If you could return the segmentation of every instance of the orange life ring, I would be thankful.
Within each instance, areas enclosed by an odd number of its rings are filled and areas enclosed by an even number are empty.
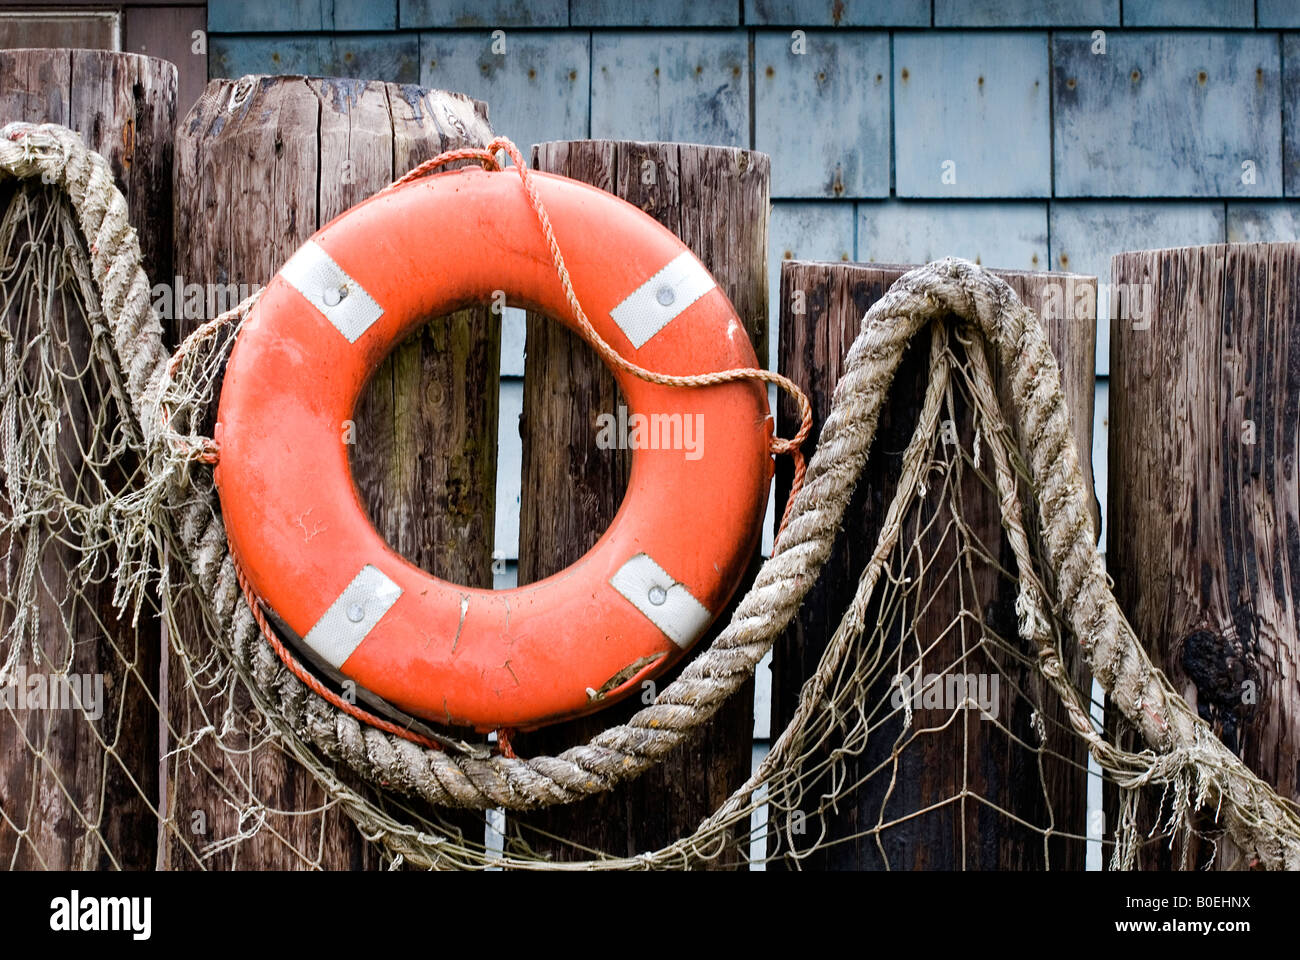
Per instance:
[[[698,458],[681,449],[634,449],[628,492],[611,526],[589,552],[565,570],[538,583],[503,591],[466,588],[434,578],[391,550],[367,518],[351,476],[346,431],[363,388],[390,350],[421,323],[504,292],[512,304],[527,306],[575,326],[533,210],[514,172],[465,169],[429,176],[374,196],[319,230],[269,283],[238,337],[226,371],[219,407],[217,484],[229,543],[254,592],[315,656],[364,688],[411,714],[451,725],[526,729],[600,709],[672,664],[699,638],[735,591],[756,546],[772,473],[771,426],[765,388],[749,380],[693,389],[652,384],[623,371],[614,372],[632,414],[692,417],[705,428]],[[600,336],[636,364],[667,374],[693,374],[755,366],[756,356],[730,301],[684,243],[642,211],[596,188],[562,177],[533,172],[580,299]]]

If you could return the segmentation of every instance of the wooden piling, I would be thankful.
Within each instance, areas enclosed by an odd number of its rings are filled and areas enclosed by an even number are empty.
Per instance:
[[[1300,243],[1217,245],[1122,253],[1113,258],[1111,324],[1108,564],[1121,608],[1158,666],[1226,744],[1283,797],[1300,800],[1300,492]],[[1245,866],[1226,839],[1217,850],[1200,843],[1192,860],[1225,869]],[[1166,840],[1143,853],[1145,866],[1170,866]],[[1199,825],[1216,833],[1211,821]]]
[[[0,710],[0,862],[17,869],[70,869],[145,868],[155,857],[153,805],[157,788],[157,679],[159,663],[157,622],[143,614],[138,629],[119,619],[111,606],[112,582],[90,587],[74,606],[60,595],[80,557],[68,549],[50,548],[41,559],[40,657],[25,654],[19,665],[29,675],[76,674],[103,679],[102,715],[92,722],[78,711],[56,709]],[[89,148],[105,157],[128,204],[131,223],[139,235],[145,266],[151,276],[171,274],[172,142],[178,78],[173,64],[142,56],[88,50],[20,49],[0,51],[0,125],[13,121],[58,123],[79,132]],[[96,393],[96,383],[85,379],[86,406],[69,410],[69,419],[60,424],[60,449],[69,463],[79,463],[86,450],[104,456],[104,438],[90,436],[99,406],[112,400]],[[74,378],[91,353],[89,330],[71,323],[67,344],[53,347],[51,362],[64,364],[63,375]],[[15,184],[0,185],[0,209],[8,208]],[[108,483],[121,482],[133,465],[118,461],[120,472],[106,477]],[[59,622],[71,622],[75,643],[70,651]],[[10,597],[10,586],[0,568],[0,595]],[[0,616],[7,627],[12,613],[7,602]],[[0,511],[10,509],[0,495]]]
[[[321,226],[424,160],[450,148],[485,145],[492,138],[484,104],[460,95],[380,82],[292,77],[260,77],[213,81],[179,128],[177,146],[176,272],[180,283],[261,285]],[[484,306],[432,321],[395,351],[378,370],[358,407],[352,467],[361,497],[380,533],[405,557],[438,577],[470,586],[491,587],[500,321]],[[312,778],[274,749],[258,748],[245,758],[230,758],[201,744],[199,753],[214,774],[192,768],[183,755],[169,765],[167,866],[194,866],[193,850],[235,832],[239,813],[222,805],[212,778],[231,783],[247,778],[262,801],[288,811],[311,810],[325,798]],[[215,859],[215,865],[267,868],[376,866],[378,858],[343,814],[335,808],[319,817],[278,817],[273,826]],[[181,732],[196,729],[183,679],[173,669],[168,691],[174,727]],[[481,813],[452,817],[470,842],[482,843],[485,823]],[[207,833],[191,836],[193,811],[203,811]],[[186,316],[175,323],[181,337],[205,318]]]
[[[596,417],[616,410],[620,398],[612,377],[591,349],[552,319],[529,315],[522,433],[524,445],[519,555],[519,582],[532,582],[563,569],[589,550],[612,520],[626,489],[630,459],[627,451],[596,449]],[[766,259],[770,171],[767,155],[742,149],[671,143],[576,141],[544,143],[534,149],[533,167],[588,182],[629,201],[674,231],[700,258],[730,298],[751,337],[761,364],[766,361],[767,300]],[[596,850],[623,857],[659,847],[690,831],[749,775],[751,761],[753,684],[745,684],[696,739],[637,780],[601,797],[536,813],[508,816],[509,840],[558,859],[583,859]],[[635,696],[598,714],[519,737],[515,748],[523,755],[558,752],[641,709],[643,698]],[[696,648],[706,647],[730,616],[729,608]],[[674,670],[657,681],[659,690],[677,674]]]
[[[788,837],[803,851],[819,840],[823,848],[799,859],[804,869],[1042,869],[1045,845],[1042,833],[1020,826],[974,798],[980,796],[1038,825],[1048,821],[1045,797],[1050,798],[1055,831],[1085,834],[1085,753],[1078,740],[1056,730],[1042,752],[1013,747],[1007,734],[988,721],[957,722],[918,739],[900,754],[891,793],[890,755],[902,728],[901,714],[874,728],[862,755],[846,757],[845,784],[865,779],[828,814],[825,836],[813,810],[803,810],[805,832],[784,831],[786,812],[773,811],[772,828],[783,830],[780,857],[789,855]],[[912,433],[928,380],[929,334],[916,336],[896,376],[862,477],[844,518],[843,531],[822,574],[790,628],[774,647],[772,670],[772,733],[777,736],[793,716],[804,680],[811,674],[853,594],[896,488],[902,455]],[[848,349],[858,335],[864,314],[910,266],[785,261],[781,277],[779,369],[807,391],[815,412],[812,446],[829,411]],[[1080,459],[1090,483],[1096,278],[1066,274],[996,271],[1036,312],[1044,313],[1048,337],[1059,362]],[[942,669],[962,656],[961,630],[944,631],[963,608],[959,592],[945,585],[923,596],[924,610],[907,625],[916,631],[909,644],[926,649],[927,670]],[[1014,559],[1003,539],[996,494],[969,475],[961,487],[963,519],[1005,569],[1015,571]],[[1017,643],[1014,582],[979,569],[971,574],[978,614],[1001,636]],[[1040,744],[1030,704],[1001,683],[998,720],[1027,744]],[[1055,837],[1046,847],[1053,868],[1084,866],[1084,843]],[[945,570],[957,559],[951,538],[919,545],[935,570]],[[1031,666],[1011,669],[1016,686],[1041,694],[1046,686]],[[788,463],[777,462],[777,509],[782,510],[792,477]],[[797,409],[783,396],[778,427],[787,436],[798,423]],[[865,699],[868,709],[890,697],[892,675],[884,675]],[[983,652],[974,650],[962,663],[963,672],[992,672]],[[955,424],[964,449],[974,449],[970,423]],[[1082,663],[1066,659],[1074,678],[1088,688]],[[1001,394],[1007,392],[993,350],[989,352]],[[804,795],[814,800],[831,785],[824,782]],[[900,641],[897,635],[886,638],[886,658]],[[872,828],[900,819],[882,831],[880,848]],[[1052,719],[1065,720],[1058,704]],[[878,600],[866,616],[872,623]]]

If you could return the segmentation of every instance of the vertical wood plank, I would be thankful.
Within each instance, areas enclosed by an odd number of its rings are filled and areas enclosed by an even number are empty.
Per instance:
[[[920,739],[902,753],[892,795],[888,771],[868,778],[828,816],[830,845],[801,860],[803,868],[878,869],[884,865],[871,828],[960,795],[964,786],[1033,823],[1044,824],[1048,815],[1035,752],[1012,746],[1005,733],[984,722],[959,723]],[[790,722],[804,680],[813,670],[857,585],[859,573],[874,547],[928,379],[928,343],[915,343],[907,352],[891,390],[865,470],[843,520],[844,533],[794,623],[773,649],[772,735]],[[780,368],[808,393],[814,409],[814,441],[831,405],[848,349],[860,330],[862,316],[910,266],[785,262],[782,269]],[[1041,833],[1020,827],[978,802],[957,800],[889,828],[880,837],[892,869],[1042,868],[1044,845]],[[1091,317],[1076,315],[1077,299],[1069,292],[1095,286],[1095,278],[1043,273],[997,271],[1033,309],[1042,310],[1050,285],[1061,285],[1065,310],[1045,319],[1049,340],[1063,367],[1063,385],[1070,405],[1080,463],[1090,463],[1093,390],[1091,368],[1093,349]],[[1056,830],[1083,834],[1086,797],[1082,745],[1049,726],[1048,751],[1057,750],[1074,764],[1045,756],[1043,778]],[[908,624],[917,647],[936,646],[926,657],[927,671],[953,663],[964,650],[961,631],[944,631],[964,605],[954,586],[946,581],[922,600],[928,607]],[[1015,563],[1003,541],[996,498],[970,474],[961,488],[963,518],[1006,570]],[[974,571],[972,591],[985,622],[1000,635],[1015,640],[1014,586],[986,570]],[[862,755],[847,758],[847,783],[855,782],[889,760],[903,720],[895,715],[873,732]],[[1027,744],[1039,743],[1028,702],[1002,687],[999,719]],[[1083,842],[1054,839],[1049,846],[1052,867],[1083,867]],[[951,542],[930,535],[918,547],[942,571],[957,558]],[[1009,672],[1020,687],[1041,695],[1046,687],[1032,667],[1012,665]],[[782,510],[792,476],[788,465],[778,462],[777,505]],[[892,675],[884,675],[866,697],[868,706],[888,700]],[[783,397],[779,421],[783,436],[798,422],[796,409]],[[982,652],[969,653],[964,672],[992,671]],[[821,831],[813,811],[805,810],[809,845]],[[957,424],[967,450],[973,441],[969,425]],[[794,313],[795,292],[803,293],[804,313]],[[1081,663],[1069,664],[1077,681],[1084,681]],[[1065,719],[1058,706],[1051,719]],[[1000,390],[1006,389],[995,365]]]
[[[596,449],[595,417],[615,409],[620,399],[612,377],[585,343],[552,320],[530,314],[523,417],[524,473],[520,528],[520,583],[530,582],[563,569],[589,549],[612,520],[626,487],[630,458],[626,451]],[[541,144],[534,152],[535,167],[592,183],[631,202],[677,233],[706,265],[730,298],[752,339],[761,364],[766,356],[767,314],[766,260],[769,158],[751,151],[684,144],[587,141]],[[622,856],[660,847],[698,825],[748,774],[751,760],[752,684],[747,684],[721,709],[698,739],[634,782],[591,800],[509,819],[511,837],[560,860],[590,856],[574,845]],[[561,750],[630,715],[643,705],[635,696],[601,713],[519,737],[515,748],[524,756]],[[719,630],[717,624],[696,645],[706,647]],[[676,670],[657,680],[660,688],[677,674]],[[725,625],[731,608],[717,618]],[[652,168],[652,183],[642,174]]]
[[[91,869],[148,867],[153,864],[155,829],[152,811],[158,784],[156,695],[159,663],[157,622],[143,613],[138,629],[118,619],[111,603],[112,583],[89,587],[74,604],[64,594],[79,556],[70,550],[51,548],[40,562],[46,589],[38,604],[42,624],[70,623],[73,636],[65,639],[59,627],[42,629],[39,654],[19,661],[28,675],[66,673],[102,678],[104,694],[101,716],[92,720],[69,710],[43,709],[0,713],[0,782],[5,784],[0,796],[0,861],[17,868]],[[172,135],[176,96],[176,70],[172,64],[140,56],[84,50],[20,50],[0,52],[0,121],[58,122],[79,132],[89,148],[105,156],[128,203],[131,224],[139,233],[146,270],[153,276],[170,274]],[[85,380],[83,394],[69,393],[71,409],[60,433],[59,451],[65,462],[65,486],[74,479],[84,456],[106,457],[105,438],[92,431],[102,405],[114,402]],[[53,347],[51,359],[73,383],[90,356],[90,332],[73,324],[64,348]],[[104,475],[109,486],[123,485],[134,464],[118,461]],[[8,183],[0,193],[0,207],[6,206],[15,189]],[[7,628],[12,612],[6,601],[0,615]],[[0,573],[8,599],[7,570]],[[0,511],[11,506],[0,496]]]
[[[451,147],[485,144],[491,137],[484,105],[458,95],[374,82],[264,77],[212,82],[181,128],[178,150],[177,270],[186,281],[263,284],[317,228],[423,160]],[[438,576],[476,586],[490,586],[499,329],[483,307],[436,319],[394,351],[372,380],[359,406],[352,465],[361,498],[378,530],[406,557]],[[200,744],[199,755],[214,773],[194,772],[184,760],[172,765],[168,810],[173,828],[164,862],[173,867],[194,866],[193,847],[234,833],[238,812],[217,808],[213,780],[239,793],[238,782],[248,779],[259,798],[285,810],[311,810],[324,800],[319,785],[275,748],[258,747],[240,761]],[[285,817],[208,865],[271,868],[375,866],[378,858],[342,813],[332,809],[319,817]],[[171,703],[176,731],[193,730],[198,720],[182,678],[172,678]],[[188,837],[191,812],[203,809],[211,828],[207,836]],[[457,822],[471,841],[482,841],[483,817],[470,815]],[[204,319],[186,317],[181,325],[188,330]]]
[[[1300,305],[1300,243],[1219,245],[1124,253],[1112,259],[1114,284],[1140,284],[1153,292],[1153,309],[1137,326],[1128,317],[1112,318],[1109,536],[1107,554],[1119,604],[1155,662],[1230,748],[1282,796],[1300,800],[1300,700],[1295,681],[1300,664],[1300,486],[1294,466],[1300,453]],[[1241,865],[1225,841],[1214,860],[1219,869]],[[1166,843],[1143,858],[1151,865],[1167,865]],[[1205,844],[1193,856],[1205,863],[1212,851]]]

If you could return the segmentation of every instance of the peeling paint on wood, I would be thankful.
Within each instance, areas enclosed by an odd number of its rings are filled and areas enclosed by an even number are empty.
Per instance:
[[[934,26],[939,27],[1047,27],[1118,26],[1120,21],[1120,0],[934,0]]]
[[[1249,197],[1282,195],[1280,53],[1277,35],[1251,34],[1116,32],[1109,36],[1105,55],[1094,54],[1089,33],[1053,34],[1055,192],[1057,196],[1203,197],[1212,196]]]
[[[567,26],[569,21],[568,0],[400,0],[400,18],[402,27],[442,29],[454,28],[559,27]]]
[[[751,25],[787,25],[795,27],[815,27],[824,26],[843,27],[930,26],[930,0],[745,0],[745,23]]]
[[[419,42],[415,34],[358,34],[330,36],[215,36],[211,37],[209,69],[212,76],[234,78],[248,74],[333,76],[402,83],[415,83],[419,78]]]
[[[686,28],[697,27],[726,27],[739,25],[739,4],[734,0],[656,0],[652,3],[629,3],[624,0],[570,0],[570,22],[573,27],[619,27],[628,26]]]
[[[755,42],[755,147],[772,156],[774,197],[888,197],[890,188],[890,142],[891,82],[889,34],[858,32],[847,34],[819,31],[806,34],[804,53],[794,53],[789,33],[758,32]]]
[[[246,0],[208,0],[208,30],[213,33],[304,32],[355,30],[391,30],[397,28],[397,0],[278,0],[274,3],[250,2]]]
[[[1227,242],[1234,243],[1285,242],[1300,241],[1300,203],[1290,202],[1257,203],[1227,203]]]
[[[1296,4],[1293,0],[1256,0],[1256,8],[1257,24],[1259,28],[1291,28],[1300,27],[1300,4]]]
[[[744,31],[713,32],[684,34],[662,31],[593,33],[592,38],[591,135],[598,138],[677,141],[719,145],[743,146],[749,143],[749,116],[748,37]]]

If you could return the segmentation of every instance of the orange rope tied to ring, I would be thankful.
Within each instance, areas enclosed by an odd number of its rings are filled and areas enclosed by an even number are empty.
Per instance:
[[[800,407],[801,427],[790,440],[774,437],[770,443],[773,454],[790,454],[794,462],[794,474],[784,513],[774,539],[778,542],[785,529],[791,506],[804,481],[806,470],[806,462],[801,448],[810,433],[812,418],[811,403],[799,386],[781,374],[757,368],[741,368],[696,375],[669,375],[649,370],[624,357],[602,338],[589,321],[578,299],[543,202],[518,149],[507,137],[497,137],[485,148],[465,148],[446,152],[420,164],[385,189],[389,190],[425,176],[450,163],[463,160],[473,160],[492,170],[502,169],[494,154],[500,149],[509,156],[531,201],[547,242],[555,268],[576,322],[585,339],[608,364],[648,382],[671,386],[707,386],[740,380],[754,380],[773,383],[791,395]]]
[[[805,393],[792,381],[781,374],[759,368],[740,368],[695,375],[672,375],[651,371],[624,357],[602,338],[590,322],[576,294],[548,214],[517,147],[506,137],[497,137],[485,148],[463,148],[445,152],[420,164],[379,192],[387,192],[457,161],[474,161],[493,171],[503,170],[495,152],[502,149],[510,158],[528,194],[551,253],[552,260],[577,325],[586,340],[608,364],[648,382],[669,386],[702,387],[743,380],[773,383],[791,395],[800,407],[801,427],[791,439],[773,437],[769,446],[774,455],[790,454],[795,465],[790,492],[774,542],[779,542],[789,517],[790,508],[805,479],[806,463],[801,447],[811,431],[812,407]],[[442,749],[438,743],[380,717],[333,693],[297,661],[271,628],[238,560],[232,555],[238,582],[261,632],[286,667],[312,691],[338,709],[363,722],[401,738],[432,749]],[[253,299],[197,329],[176,353],[168,372],[173,372],[192,340],[208,335],[232,316],[243,316]],[[498,752],[513,758],[510,729],[498,729]],[[215,464],[218,452],[214,441],[197,458]]]
[[[361,721],[393,735],[431,749],[442,750],[440,744],[420,734],[378,716],[346,700],[326,687],[318,678],[304,668],[284,645],[266,618],[259,600],[247,580],[244,571],[232,554],[237,579],[244,597],[263,636],[289,671],[316,694],[334,706]]]

